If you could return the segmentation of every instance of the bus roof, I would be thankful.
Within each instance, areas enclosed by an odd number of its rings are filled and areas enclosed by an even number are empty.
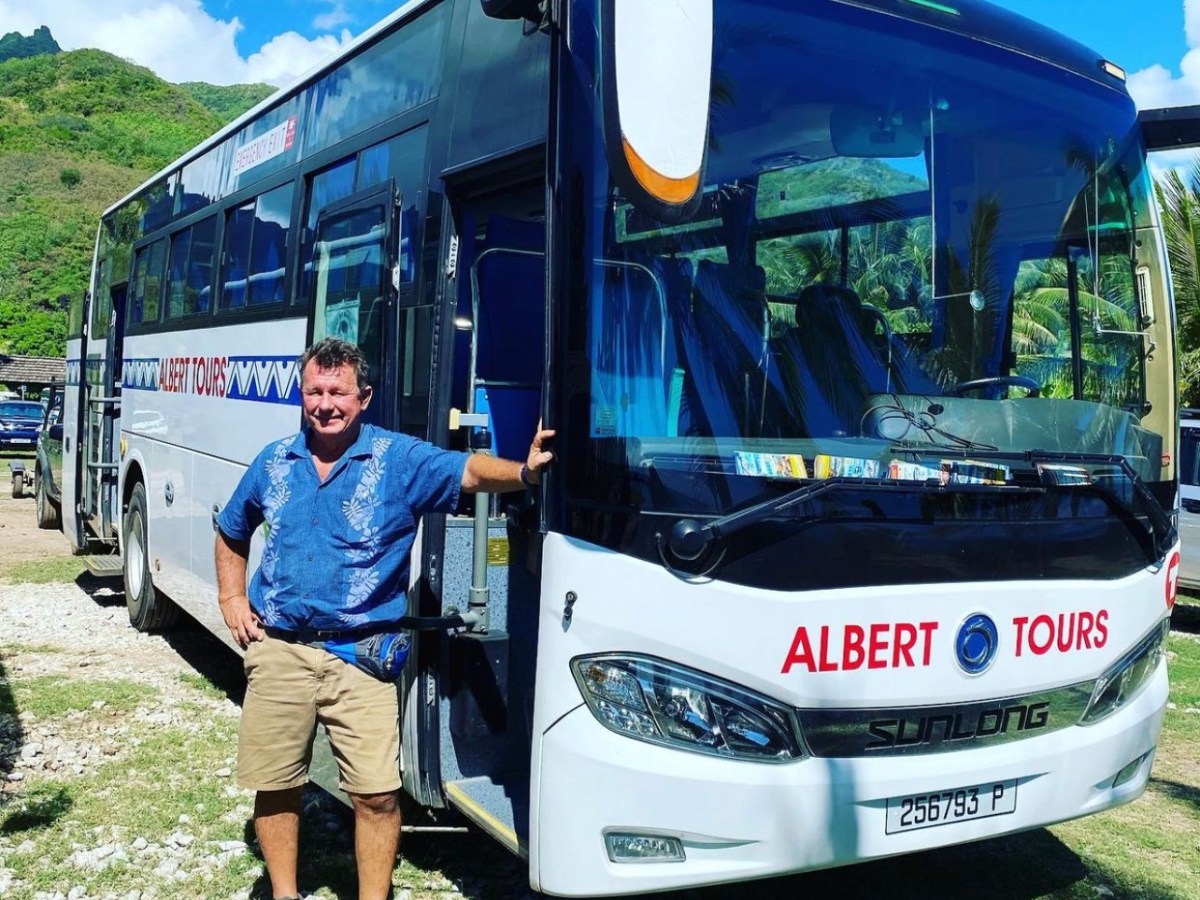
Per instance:
[[[397,23],[425,6],[434,4],[435,0],[409,0],[393,12],[365,31],[334,55],[321,62],[289,84],[269,96],[180,157],[171,162],[125,196],[108,207],[102,215],[107,216],[135,198],[145,190],[172,172],[198,157],[257,118],[263,113],[292,97],[318,78],[334,68]]]
[[[1108,61],[1090,48],[1068,36],[986,0],[863,0],[832,0],[847,5],[870,9],[942,29],[1035,58],[1112,87],[1124,86],[1124,80],[1107,74],[1101,64]]]
[[[1111,87],[1123,86],[1123,80],[1107,74],[1102,67],[1103,57],[1082,44],[1045,26],[983,0],[827,0],[831,2],[868,9],[948,31],[1038,59]],[[104,211],[103,216],[109,215],[170,174],[203,154],[266,112],[291,98],[404,19],[433,4],[438,0],[410,0],[361,34],[340,51],[260,102],[201,143],[167,165]]]

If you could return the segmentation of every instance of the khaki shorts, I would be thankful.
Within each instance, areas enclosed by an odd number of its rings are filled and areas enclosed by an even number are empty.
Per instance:
[[[270,637],[250,645],[244,658],[248,683],[239,732],[238,782],[241,787],[258,791],[276,791],[307,784],[316,725],[323,724],[339,769],[341,788],[348,793],[369,794],[393,792],[401,786],[398,689],[394,683],[382,682],[320,648]]]

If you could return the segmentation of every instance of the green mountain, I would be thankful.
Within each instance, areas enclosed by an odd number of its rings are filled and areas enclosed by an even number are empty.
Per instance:
[[[277,88],[264,84],[249,84],[218,86],[200,82],[187,82],[177,85],[194,99],[213,112],[224,121],[231,121],[275,92]]]
[[[36,355],[65,354],[65,301],[86,289],[99,216],[102,211],[271,91],[267,86],[172,85],[148,70],[99,50],[83,50],[0,61],[0,352]]]
[[[53,38],[49,29],[44,25],[35,30],[31,36],[26,37],[17,32],[11,32],[0,38],[0,62],[10,59],[32,57],[45,54],[56,54],[61,52],[61,48]]]

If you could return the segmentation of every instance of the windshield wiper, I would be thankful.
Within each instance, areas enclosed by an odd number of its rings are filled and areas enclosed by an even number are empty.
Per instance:
[[[702,522],[691,517],[677,520],[668,536],[658,535],[659,552],[665,566],[673,571],[664,550],[682,562],[692,563],[702,558],[713,545],[745,529],[824,495],[846,489],[886,492],[911,492],[916,488],[948,493],[1043,494],[1049,489],[1092,489],[1112,506],[1139,521],[1136,511],[1111,489],[1095,481],[1089,474],[1089,481],[1062,485],[1040,476],[1036,484],[1019,478],[1017,484],[940,483],[933,480],[922,482],[902,482],[890,480],[837,477],[806,485],[731,513]],[[1129,481],[1149,518],[1156,559],[1162,559],[1178,538],[1170,517],[1126,458],[1120,455],[1066,453],[1032,450],[1028,451],[969,451],[970,458],[1026,461],[1032,469],[1038,463],[1108,464],[1118,468]],[[919,453],[915,448],[895,448],[898,452]],[[801,521],[815,521],[818,515],[801,516]]]
[[[960,483],[942,484],[936,481],[913,482],[845,477],[835,477],[799,487],[780,496],[768,499],[739,510],[702,522],[691,518],[679,519],[666,539],[666,548],[681,561],[692,562],[700,559],[713,544],[751,526],[826,494],[847,489],[886,492],[911,492],[915,489],[925,489],[948,493],[1046,493],[1043,486]],[[814,521],[819,517],[811,514],[802,520]],[[660,548],[664,539],[659,535]]]
[[[1118,454],[1082,453],[1039,450],[1013,451],[967,451],[957,448],[935,447],[937,455],[960,455],[976,459],[994,459],[1002,461],[1022,460],[1036,468],[1038,463],[1108,465],[1118,468],[1133,487],[1134,494],[1141,503],[1150,522],[1150,533],[1154,543],[1155,558],[1161,561],[1177,540],[1177,532],[1170,516],[1125,456]],[[1049,479],[1042,479],[1043,486],[1050,488],[1091,488],[1111,505],[1137,519],[1136,511],[1112,489],[1096,481],[1092,474],[1088,472],[1088,480],[1061,484]],[[925,448],[895,446],[893,452],[920,455],[931,450]]]
[[[1162,560],[1178,540],[1177,531],[1170,516],[1125,456],[1116,454],[1065,453],[1034,450],[1021,454],[1034,463],[1068,463],[1109,464],[1117,467],[1132,485],[1135,497],[1140,500],[1150,522],[1149,530],[1153,541],[1156,560]],[[1108,502],[1136,519],[1136,511],[1109,487],[1098,482],[1089,473],[1089,481],[1061,486],[1065,488],[1091,488]]]

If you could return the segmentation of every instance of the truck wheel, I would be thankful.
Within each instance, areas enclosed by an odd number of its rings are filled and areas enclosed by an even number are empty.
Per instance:
[[[14,472],[12,478],[12,483],[11,496],[16,499],[23,498],[24,478],[22,473],[18,472]]]
[[[124,518],[124,549],[123,562],[126,603],[131,624],[138,630],[143,632],[170,628],[177,620],[179,610],[170,599],[157,592],[153,585],[148,552],[147,502],[144,486],[139,483],[134,486]]]
[[[41,475],[40,470],[35,473],[36,522],[39,528],[61,530],[61,507],[53,502],[47,495],[45,479]]]

